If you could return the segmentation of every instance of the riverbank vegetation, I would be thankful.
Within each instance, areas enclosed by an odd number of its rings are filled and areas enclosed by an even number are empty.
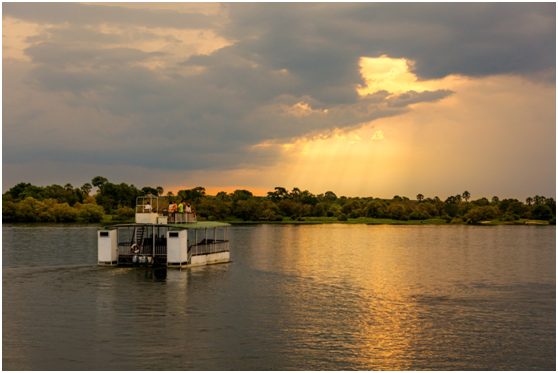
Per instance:
[[[2,216],[4,221],[39,222],[113,222],[134,221],[136,197],[151,194],[166,197],[160,210],[165,210],[170,200],[191,202],[199,220],[219,220],[234,223],[269,223],[312,224],[323,223],[386,224],[555,224],[556,204],[555,199],[537,195],[522,201],[511,198],[500,199],[497,195],[490,199],[483,197],[474,200],[468,191],[441,199],[437,196],[429,197],[419,194],[413,200],[404,196],[395,196],[390,199],[367,197],[355,197],[337,196],[332,190],[316,195],[308,191],[295,188],[290,191],[282,187],[277,187],[265,196],[254,196],[249,190],[237,190],[231,193],[221,192],[214,196],[208,196],[203,187],[181,190],[175,195],[169,191],[165,196],[163,187],[144,187],[140,189],[133,185],[110,183],[106,178],[98,176],[78,189],[69,184],[42,187],[20,182],[3,194]],[[94,186],[98,188],[96,194],[90,195]]]

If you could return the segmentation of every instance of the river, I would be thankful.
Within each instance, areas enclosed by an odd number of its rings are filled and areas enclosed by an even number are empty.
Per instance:
[[[2,297],[3,370],[556,370],[556,227],[514,226],[481,227],[457,226],[279,225],[234,226],[230,229],[231,263],[181,270],[142,268],[97,268],[96,225],[42,225],[2,224]]]

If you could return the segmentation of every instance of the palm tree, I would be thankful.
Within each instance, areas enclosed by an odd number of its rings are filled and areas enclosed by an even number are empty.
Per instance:
[[[72,184],[68,183],[63,187],[67,190],[69,190],[73,189],[73,188]]]
[[[416,197],[419,202],[423,202],[421,201],[425,198],[424,197],[422,194],[418,194]]]
[[[157,193],[159,196],[163,195],[164,191],[164,189],[160,186],[158,186],[156,187]]]
[[[466,192],[463,192],[462,197],[467,203],[469,198],[470,198],[470,193],[468,191],[464,191]]]
[[[541,202],[541,197],[538,195],[537,194],[534,198],[534,203],[536,204],[540,204]]]
[[[532,197],[528,197],[526,200],[527,203],[530,207],[533,202],[533,198]]]
[[[500,201],[499,198],[500,197],[495,196],[493,197],[492,198],[492,202],[494,203],[498,203]]]
[[[460,203],[462,198],[460,194],[459,194],[455,196],[455,199],[457,203]]]

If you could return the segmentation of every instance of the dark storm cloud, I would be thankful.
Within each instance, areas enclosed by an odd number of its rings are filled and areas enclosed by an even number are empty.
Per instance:
[[[213,27],[214,18],[195,14],[64,3],[60,4],[4,3],[3,14],[27,21],[59,25],[28,39],[33,45],[25,50],[33,64],[26,83],[44,92],[68,93],[56,108],[42,107],[42,112],[57,111],[26,122],[35,129],[35,138],[22,137],[15,127],[4,126],[4,162],[14,163],[41,159],[166,167],[174,169],[196,169],[271,163],[276,155],[274,147],[254,149],[254,145],[268,141],[290,141],[303,136],[326,135],[337,129],[350,129],[379,118],[397,115],[408,111],[411,104],[437,101],[453,93],[447,90],[419,93],[412,91],[396,96],[384,91],[359,98],[356,88],[364,83],[359,66],[360,58],[386,56],[415,60],[414,71],[421,79],[441,78],[449,74],[480,76],[495,74],[532,75],[555,68],[555,4],[228,4],[230,22],[223,28]],[[166,52],[147,53],[137,49],[102,45],[122,42],[122,35],[101,33],[82,26],[106,23],[130,27],[126,32],[141,41],[157,37],[131,27],[212,28],[232,44],[206,55],[194,55],[174,67],[147,69],[140,64],[168,56]],[[67,110],[92,109],[99,115],[93,124],[87,120],[77,120],[63,114]],[[204,70],[188,76],[176,72],[201,66]],[[54,138],[50,129],[56,122],[61,133]],[[125,130],[117,130],[123,121],[131,122]],[[17,123],[24,121],[26,110],[22,110]],[[148,149],[149,156],[140,156],[140,149]],[[86,133],[92,125],[97,132]],[[24,102],[33,110],[34,102]]]
[[[230,13],[233,20],[224,31],[228,35],[242,41],[236,46],[245,52],[262,56],[270,66],[277,68],[287,68],[299,75],[314,81],[346,82],[359,83],[360,79],[353,68],[361,56],[378,57],[385,54],[393,58],[404,58],[416,61],[415,72],[423,79],[441,78],[450,74],[477,76],[496,74],[527,74],[555,68],[555,4],[511,4],[507,3],[489,4],[371,4],[230,4]],[[332,62],[328,63],[329,59],[321,59],[332,56]]]
[[[409,105],[424,102],[435,102],[440,100],[454,93],[449,90],[438,90],[436,91],[427,91],[421,92],[411,91],[398,95],[394,97],[390,97],[387,101],[389,107],[393,107],[397,108],[401,107],[405,107]]]
[[[157,56],[162,56],[166,53],[160,52],[145,53],[137,49],[127,48],[96,48],[86,47],[82,45],[70,46],[60,43],[49,43],[47,42],[34,45],[25,50],[26,54],[31,57],[33,63],[56,67],[60,69],[64,69],[70,65],[78,66],[91,65],[99,68],[103,67],[126,66],[132,63],[142,62]]]
[[[169,10],[132,9],[124,7],[106,6],[101,3],[94,5],[90,4],[66,3],[2,3],[2,10],[3,16],[9,16],[29,22],[33,22],[41,24],[70,24],[82,26],[87,25],[97,25],[105,23],[121,25],[132,25],[146,27],[166,27],[182,29],[201,29],[214,27],[218,18],[197,13],[181,13]]]

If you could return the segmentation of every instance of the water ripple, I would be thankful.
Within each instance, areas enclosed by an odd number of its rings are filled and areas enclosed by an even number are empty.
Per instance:
[[[230,231],[233,263],[182,270],[142,268],[100,268],[96,266],[96,226],[63,225],[33,226],[3,225],[3,368],[7,370],[425,370],[554,370],[556,345],[555,227],[399,227],[338,225],[233,227]]]

